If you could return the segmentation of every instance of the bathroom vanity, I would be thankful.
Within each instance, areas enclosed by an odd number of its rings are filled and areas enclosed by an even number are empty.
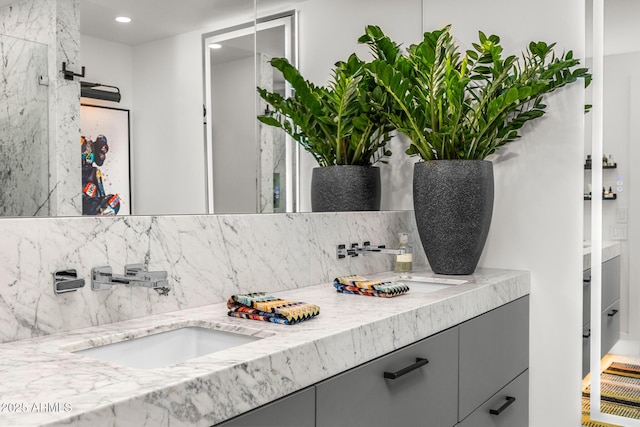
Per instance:
[[[225,427],[274,426],[309,427],[418,425],[472,427],[509,426],[523,426],[528,424],[528,345],[529,303],[528,295],[468,321],[352,369],[220,425]]]
[[[322,307],[319,317],[290,326],[227,317],[224,302],[0,345],[1,403],[14,405],[0,413],[2,426],[47,425],[104,426],[188,426],[239,425],[254,414],[259,415],[260,425],[286,425],[287,416],[303,414],[318,425],[335,425],[345,420],[347,424],[356,419],[382,422],[406,414],[406,420],[432,417],[444,426],[483,426],[483,418],[527,417],[528,313],[529,273],[521,271],[478,269],[468,282],[423,292],[417,284],[408,294],[390,299],[338,294],[330,283],[275,293],[278,297],[314,303]],[[73,352],[80,350],[185,327],[199,327],[254,337],[250,342],[160,368],[135,368]],[[397,374],[423,358],[430,361],[402,375]],[[514,394],[517,399],[497,417],[486,411],[500,411]],[[37,404],[51,404],[48,411],[35,411]],[[384,378],[384,372],[400,376],[396,379]],[[295,417],[295,425],[302,425],[303,415]],[[385,278],[382,273],[370,278]]]

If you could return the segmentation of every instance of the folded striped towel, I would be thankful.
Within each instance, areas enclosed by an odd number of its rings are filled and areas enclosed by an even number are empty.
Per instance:
[[[309,319],[318,315],[320,310],[317,305],[300,302],[293,302],[280,299],[268,294],[264,292],[232,295],[227,302],[227,306],[229,311],[227,316],[257,320],[290,325]]]
[[[355,294],[369,296],[386,297],[388,298],[404,294],[409,291],[409,287],[405,284],[393,282],[373,281],[369,280],[364,277],[356,275],[352,275],[350,276],[345,276],[334,279],[334,286],[338,292],[350,294]]]

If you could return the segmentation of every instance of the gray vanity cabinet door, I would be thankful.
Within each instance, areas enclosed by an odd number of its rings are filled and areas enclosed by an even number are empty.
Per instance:
[[[460,423],[457,427],[524,427],[528,425],[528,369],[477,409],[470,415]]]
[[[460,395],[459,419],[462,420],[499,390],[528,368],[529,342],[529,297],[526,296],[468,321],[460,325],[460,360],[459,385]]]
[[[216,425],[216,427],[315,427],[315,389],[312,385],[311,387],[294,393],[283,398],[230,420]]]
[[[602,263],[602,308],[608,307],[620,298],[620,255],[613,258]]]
[[[316,427],[355,427],[359,426],[376,427],[404,426],[451,427],[457,422],[457,393],[458,371],[457,366],[458,328],[453,328],[401,349],[320,383],[316,385]],[[393,379],[385,378],[384,373],[399,373],[402,369],[415,365],[417,359],[428,359],[429,363]]]
[[[603,308],[608,307],[620,298],[620,257],[617,256],[602,263],[601,302]],[[590,322],[591,296],[591,268],[583,271],[583,326]]]

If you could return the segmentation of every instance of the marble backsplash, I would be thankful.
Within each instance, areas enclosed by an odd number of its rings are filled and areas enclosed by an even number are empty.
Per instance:
[[[361,243],[367,240],[374,244],[396,245],[398,232],[411,232],[415,252],[414,265],[425,266],[426,261],[416,230],[412,211],[389,212],[268,214],[258,215],[89,217],[67,218],[4,218],[0,223],[0,343],[161,313],[221,302],[234,293],[264,290],[274,292],[328,282],[338,275],[375,273],[392,269],[393,255],[373,254],[338,260],[335,253],[337,244]],[[164,270],[168,272],[171,289],[168,296],[160,296],[152,289],[121,286],[105,291],[91,291],[90,271],[93,266],[111,265],[115,274],[123,274],[124,264],[143,263],[151,270]],[[65,269],[77,269],[78,275],[86,281],[85,287],[75,292],[56,295],[53,290],[52,272]]]

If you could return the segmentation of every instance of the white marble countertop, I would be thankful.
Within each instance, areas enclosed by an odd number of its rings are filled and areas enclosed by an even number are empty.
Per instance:
[[[240,414],[455,325],[528,294],[530,285],[529,273],[510,270],[478,269],[473,276],[455,276],[470,282],[429,293],[419,293],[415,288],[405,295],[387,299],[337,293],[331,283],[275,293],[278,297],[318,304],[321,308],[321,314],[314,319],[290,326],[228,317],[223,303],[88,328],[0,345],[0,426],[133,426],[144,427],[209,426]],[[260,340],[200,357],[173,366],[151,370],[139,370],[96,360],[69,351],[186,325],[203,326],[263,336]],[[378,274],[369,278],[383,278],[391,276]],[[434,275],[423,271],[422,276]]]
[[[620,242],[616,241],[602,241],[602,262],[607,261],[621,254]],[[588,270],[591,266],[591,245],[590,241],[583,241],[583,270]]]

